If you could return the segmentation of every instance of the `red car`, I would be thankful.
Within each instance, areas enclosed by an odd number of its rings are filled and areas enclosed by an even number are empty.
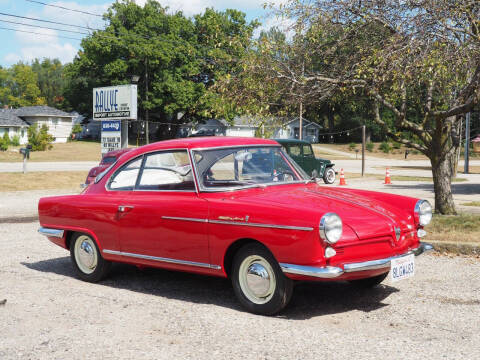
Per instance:
[[[423,228],[432,218],[432,208],[427,201],[408,197],[375,192],[321,186],[309,178],[276,141],[253,138],[210,137],[178,139],[154,143],[130,151],[95,180],[82,194],[41,198],[39,202],[40,233],[47,236],[50,241],[70,251],[73,266],[78,277],[86,281],[95,282],[105,277],[113,261],[230,278],[239,301],[249,311],[261,314],[274,314],[286,306],[292,295],[295,280],[339,281],[346,280],[359,286],[370,287],[379,284],[390,271],[392,282],[414,276],[415,266],[414,256],[433,248],[419,240],[425,233]]]
[[[92,168],[89,172],[85,181],[85,185],[91,184],[95,179],[98,174],[99,174],[115,162],[116,162],[119,157],[123,154],[133,149],[131,148],[125,148],[123,149],[115,150],[107,153],[103,155],[102,159],[98,166]]]

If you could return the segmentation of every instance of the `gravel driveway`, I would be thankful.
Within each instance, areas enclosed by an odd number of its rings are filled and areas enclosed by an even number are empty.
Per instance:
[[[36,233],[38,223],[0,224],[0,300],[8,300],[0,309],[0,359],[7,359],[131,359],[344,359],[480,359],[480,260],[475,258],[428,255],[417,258],[417,273],[414,279],[393,284],[388,281],[380,287],[367,291],[355,290],[345,283],[336,284],[304,283],[297,285],[291,304],[279,317],[261,317],[244,312],[237,303],[228,280],[150,269],[141,271],[130,265],[116,265],[108,279],[98,285],[81,282],[74,277],[68,253]]]

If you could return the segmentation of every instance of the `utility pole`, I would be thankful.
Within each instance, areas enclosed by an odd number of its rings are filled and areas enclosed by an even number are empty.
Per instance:
[[[149,144],[149,115],[148,104],[146,108],[145,118],[146,124],[145,123],[146,140],[146,144]],[[145,61],[145,84],[146,90],[145,99],[147,103],[148,101],[148,59],[146,56]]]
[[[299,119],[299,139],[302,140],[303,138],[303,116],[302,118],[303,112],[303,87],[301,90],[302,93],[300,102]],[[304,70],[305,65],[305,61],[303,59],[302,66],[302,76],[303,78],[304,74],[305,68]]]
[[[365,154],[366,136],[366,127],[364,124],[362,127],[362,169],[361,174],[363,178],[365,171]]]
[[[468,174],[469,172],[469,156],[470,136],[470,112],[466,114],[466,118],[465,127],[466,125],[465,134],[465,139],[464,158],[464,174]]]

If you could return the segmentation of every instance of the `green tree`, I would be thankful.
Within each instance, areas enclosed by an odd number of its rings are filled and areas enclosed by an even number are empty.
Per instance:
[[[104,31],[97,31],[82,41],[82,47],[73,62],[65,68],[67,80],[65,96],[70,106],[85,114],[91,114],[91,89],[94,87],[130,83],[131,75],[139,75],[138,94],[139,113],[142,115],[148,108],[152,120],[175,121],[179,112],[195,118],[210,115],[214,104],[218,104],[218,97],[209,90],[219,77],[229,73],[238,63],[237,59],[248,44],[256,23],[246,23],[244,14],[233,10],[220,12],[210,9],[192,19],[187,18],[180,12],[170,14],[157,1],[147,1],[143,8],[130,1],[122,0],[113,4],[105,15],[108,25]],[[148,102],[146,91],[148,77]]]
[[[9,75],[6,84],[10,88],[10,93],[8,96],[8,105],[15,107],[29,106],[34,105],[41,105],[45,104],[45,99],[41,96],[41,92],[38,86],[38,76],[32,69],[30,65],[19,62],[11,67],[9,70]]]
[[[467,0],[428,0],[392,2],[386,1],[328,0],[310,1],[292,0],[279,11],[298,25],[308,47],[307,54],[316,61],[315,66],[305,67],[305,73],[298,81],[305,88],[330,97],[339,92],[363,94],[371,103],[375,121],[389,137],[421,152],[430,159],[434,183],[436,212],[452,215],[455,211],[451,189],[451,180],[459,145],[459,127],[462,116],[480,102],[480,3]],[[289,81],[296,80],[292,74]]]
[[[63,66],[58,59],[43,59],[42,61],[35,59],[31,65],[32,70],[37,76],[37,82],[41,97],[44,98],[48,106],[57,107],[61,106],[64,99],[63,94],[63,90],[65,83],[63,72]]]

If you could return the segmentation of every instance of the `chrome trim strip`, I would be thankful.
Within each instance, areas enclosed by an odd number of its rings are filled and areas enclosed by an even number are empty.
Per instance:
[[[293,226],[283,225],[267,224],[257,223],[228,221],[218,220],[208,220],[209,223],[229,225],[246,226],[256,227],[269,228],[285,229],[290,230],[309,231],[313,231],[313,227],[305,227]]]
[[[280,267],[284,273],[287,273],[319,278],[335,278],[340,276],[345,273],[357,272],[362,271],[379,269],[388,268],[392,259],[399,258],[408,255],[413,254],[416,256],[428,251],[433,250],[433,245],[426,243],[420,243],[419,247],[411,250],[404,254],[388,258],[364,262],[347,264],[344,265],[344,270],[338,267],[327,266],[325,267],[315,267],[284,263],[280,263]]]
[[[324,278],[335,278],[342,275],[344,272],[341,268],[328,266],[326,267],[316,267],[297,265],[294,264],[280,263],[280,266],[283,272],[292,274],[303,275],[311,277]]]
[[[161,216],[162,219],[175,220],[184,221],[201,222],[207,223],[208,221],[208,219],[193,218],[181,217],[163,216]]]
[[[38,233],[45,236],[50,237],[63,238],[64,234],[64,230],[48,228],[41,227],[38,229]]]
[[[417,248],[409,251],[404,254],[387,258],[369,261],[357,263],[344,264],[344,271],[348,273],[349,272],[353,272],[371,270],[389,268],[392,260],[413,254],[416,256],[418,256],[427,251],[433,250],[433,245],[426,243],[420,243],[420,246]]]
[[[195,262],[168,258],[158,257],[147,255],[138,254],[104,249],[103,252],[109,254],[121,256],[137,258],[156,261],[160,262],[171,263],[175,264],[192,266],[212,269],[219,270],[221,269],[221,266],[204,263]]]
[[[258,144],[229,145],[220,146],[202,147],[190,147],[191,150],[196,151],[203,151],[215,149],[239,148],[252,147],[270,147],[268,146],[275,147],[282,147],[279,143],[273,144],[258,143]]]

